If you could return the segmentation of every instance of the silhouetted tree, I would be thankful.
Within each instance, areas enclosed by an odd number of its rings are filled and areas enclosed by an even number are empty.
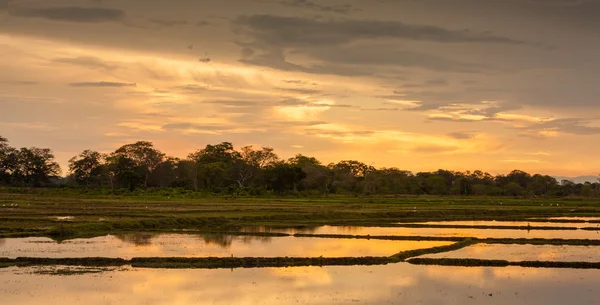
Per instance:
[[[95,184],[99,184],[105,170],[106,169],[104,165],[105,161],[105,156],[98,152],[90,150],[84,150],[83,152],[69,160],[69,173],[77,184],[87,186]]]

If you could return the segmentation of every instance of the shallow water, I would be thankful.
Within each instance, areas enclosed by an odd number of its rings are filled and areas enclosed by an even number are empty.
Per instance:
[[[600,221],[600,217],[551,217],[545,219],[554,220],[567,220],[586,221]]]
[[[0,239],[0,257],[47,257],[54,258],[101,257],[122,258],[129,259],[133,257],[229,257],[233,256],[238,257],[321,257],[376,256],[389,256],[402,251],[446,245],[451,243],[444,242],[394,241],[380,240],[317,238],[240,236],[224,235],[161,234],[155,235],[143,233],[116,236],[110,235],[94,238],[69,240],[58,243],[48,238],[41,237]]]
[[[382,266],[269,268],[261,269],[171,270],[127,268],[121,271],[58,276],[42,272],[37,268],[12,268],[0,269],[0,297],[3,305],[48,305],[150,304],[154,305],[223,304],[367,304],[479,305],[483,304],[496,305],[513,304],[517,305],[588,304],[598,304],[598,288],[600,284],[600,270],[542,269],[512,267],[502,268],[478,268],[430,266],[417,266],[403,263]]]
[[[588,227],[593,225],[586,223],[576,223],[546,222],[542,222],[512,221],[433,221],[431,222],[421,222],[416,224],[435,225],[449,225],[472,226],[518,226],[527,227],[528,225],[532,227],[560,227],[575,228]]]
[[[566,246],[544,245],[512,245],[490,244],[477,244],[454,251],[442,253],[425,255],[420,257],[433,258],[461,258],[484,259],[497,260],[520,261],[551,261],[574,262],[600,262],[600,246]]]
[[[362,235],[381,236],[424,236],[447,237],[465,237],[488,238],[541,238],[550,239],[554,238],[573,239],[600,239],[600,231],[570,230],[530,230],[488,229],[456,228],[413,228],[391,227],[355,227],[333,226],[321,226],[309,229],[274,229],[273,231],[283,232],[293,234],[297,233],[318,234]]]

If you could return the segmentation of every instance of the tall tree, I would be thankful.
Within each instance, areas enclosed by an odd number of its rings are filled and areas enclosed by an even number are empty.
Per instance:
[[[55,162],[53,153],[49,148],[43,148],[32,147],[30,148],[21,148],[17,154],[18,165],[16,170],[13,174],[18,180],[22,181],[25,185],[32,186],[43,186],[49,184],[52,178],[57,178],[61,172],[60,166]]]
[[[363,191],[365,178],[371,172],[375,171],[375,168],[361,162],[352,160],[342,161],[331,166],[334,173],[334,180],[333,185],[338,189],[344,190],[347,192],[352,192],[357,194]]]
[[[132,144],[128,144],[121,147],[114,152],[114,155],[124,157],[134,162],[136,168],[142,171],[137,174],[143,177],[144,186],[147,186],[149,177],[153,172],[165,158],[165,154],[154,148],[152,142],[144,141],[139,141]]]
[[[88,150],[84,150],[83,152],[69,160],[69,172],[77,184],[88,186],[99,183],[104,172],[104,162],[105,156],[96,151]]]
[[[238,158],[234,159],[234,179],[238,185],[239,188],[243,188],[247,186],[247,182],[251,179],[256,177],[260,172],[262,170],[275,164],[279,161],[279,157],[274,152],[273,148],[266,147],[256,150],[251,146],[247,146],[242,148]]]
[[[307,177],[303,180],[301,185],[302,189],[314,190],[318,190],[327,195],[331,190],[332,185],[334,178],[334,174],[333,170],[326,166],[322,165],[320,161],[313,157],[309,157],[299,154],[288,160],[288,164],[301,168]]]
[[[279,193],[283,193],[286,191],[297,190],[298,184],[307,176],[299,167],[284,163],[280,163],[276,165],[267,169],[265,173],[268,188],[273,190]]]
[[[1,136],[0,137],[0,184],[10,184],[12,179],[12,173],[16,170],[18,162],[17,161],[17,150],[9,146],[9,143],[7,139]]]
[[[109,176],[111,188],[127,188],[132,191],[136,189],[141,184],[144,182],[145,174],[147,169],[138,164],[136,161],[124,155],[113,153],[107,157],[107,163],[106,165]]]
[[[241,158],[240,153],[236,151],[230,142],[224,142],[214,145],[207,145],[205,148],[188,155],[188,160],[193,161],[196,165],[196,175],[198,180],[203,182],[204,187],[211,191],[215,191],[220,188],[231,185],[234,181],[234,163]]]

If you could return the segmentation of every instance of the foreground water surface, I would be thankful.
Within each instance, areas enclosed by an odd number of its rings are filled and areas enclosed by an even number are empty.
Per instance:
[[[405,263],[383,266],[323,267],[269,268],[260,269],[172,270],[124,268],[107,272],[61,276],[40,272],[40,268],[0,268],[0,297],[3,305],[123,304],[180,304],[422,304],[426,305],[463,304],[518,304],[537,305],[560,304],[598,304],[599,270],[541,269],[512,267],[502,268],[478,268],[427,266],[416,266]]]
[[[282,232],[292,234],[300,233],[319,234],[361,235],[384,236],[423,236],[446,237],[465,237],[488,238],[536,238],[551,239],[555,238],[572,239],[600,239],[600,231],[576,230],[538,230],[494,229],[462,228],[426,228],[386,227],[341,226],[322,226],[308,229],[274,229],[270,231]]]
[[[528,245],[506,244],[476,244],[457,250],[448,252],[433,254],[429,254],[422,256],[429,258],[465,258],[489,260],[528,261],[548,261],[571,262],[600,262],[600,246],[579,246],[545,245]]]
[[[129,259],[133,257],[283,257],[326,257],[389,256],[402,251],[435,247],[452,244],[449,242],[423,241],[402,241],[351,239],[288,237],[240,236],[217,234],[163,234],[135,233],[134,234],[110,235],[92,238],[67,240],[59,243],[48,238],[41,237],[0,239],[0,256],[9,258],[24,257],[73,258],[84,257],[104,257]]]

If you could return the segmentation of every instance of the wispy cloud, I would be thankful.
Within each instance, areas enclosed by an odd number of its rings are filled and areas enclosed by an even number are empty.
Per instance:
[[[74,87],[135,87],[137,83],[132,83],[112,82],[102,81],[100,82],[81,82],[69,83],[69,86]]]
[[[30,18],[37,18],[57,21],[61,21],[81,23],[94,23],[101,22],[120,21],[125,18],[125,12],[117,9],[102,8],[98,7],[94,8],[80,7],[59,7],[37,8],[16,7],[15,9],[10,9],[9,11],[10,15],[17,17]]]

